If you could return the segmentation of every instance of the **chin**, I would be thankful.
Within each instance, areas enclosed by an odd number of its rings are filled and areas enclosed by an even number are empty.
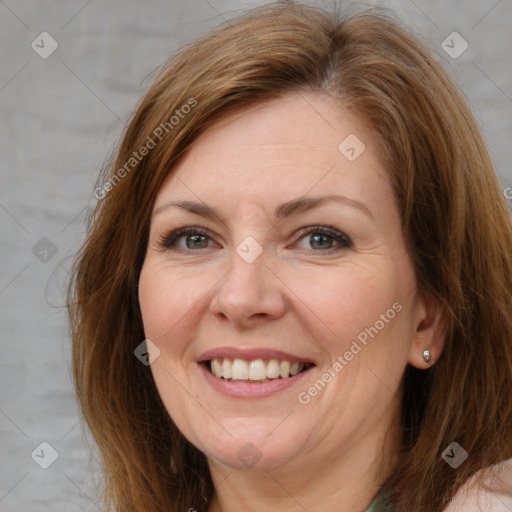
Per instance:
[[[297,436],[294,432],[286,431],[286,421],[280,418],[281,425],[273,418],[236,418],[219,425],[215,429],[212,424],[208,426],[206,435],[191,441],[199,449],[211,460],[219,462],[226,466],[235,469],[262,470],[272,470],[296,461],[297,456],[301,455],[306,436]],[[251,427],[247,426],[250,421]],[[234,427],[239,424],[238,428]]]

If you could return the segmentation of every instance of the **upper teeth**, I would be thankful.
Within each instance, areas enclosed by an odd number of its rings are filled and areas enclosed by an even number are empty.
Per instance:
[[[286,361],[270,360],[266,362],[262,359],[257,359],[249,361],[238,359],[216,358],[211,361],[211,370],[214,375],[221,378],[235,380],[265,381],[266,379],[287,378],[295,375],[301,372],[304,368],[304,363]]]

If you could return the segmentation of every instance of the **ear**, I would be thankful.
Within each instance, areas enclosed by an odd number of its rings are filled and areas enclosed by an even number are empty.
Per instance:
[[[416,331],[414,334],[409,353],[408,363],[419,369],[427,369],[434,365],[441,355],[445,345],[447,334],[447,325],[445,311],[439,302],[432,297],[426,296],[420,296],[416,306]],[[428,350],[430,358],[426,361],[424,355],[424,350]]]

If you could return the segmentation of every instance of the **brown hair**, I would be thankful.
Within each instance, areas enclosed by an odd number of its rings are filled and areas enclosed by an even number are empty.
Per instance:
[[[146,248],[154,198],[162,182],[193,141],[230,108],[275,98],[292,91],[319,91],[329,95],[370,122],[377,132],[402,216],[403,229],[420,290],[436,299],[443,306],[448,326],[446,346],[438,362],[426,372],[408,367],[403,381],[402,438],[397,464],[382,487],[397,511],[441,511],[466,481],[480,470],[512,457],[512,230],[509,214],[478,126],[452,79],[421,42],[390,16],[373,9],[347,16],[294,2],[279,2],[254,9],[183,49],[163,68],[131,119],[114,158],[104,168],[100,199],[90,220],[88,237],[75,262],[69,296],[75,386],[81,409],[100,450],[106,479],[104,499],[115,511],[204,511],[214,489],[205,456],[185,439],[166,413],[148,368],[133,355],[144,337],[136,287]],[[440,456],[455,440],[470,454],[467,460],[455,471]],[[130,160],[150,139],[154,144],[145,156]]]

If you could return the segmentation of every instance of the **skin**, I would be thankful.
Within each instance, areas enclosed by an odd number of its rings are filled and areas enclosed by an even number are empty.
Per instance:
[[[418,292],[412,264],[403,239],[399,212],[374,134],[366,124],[322,92],[295,93],[229,113],[202,135],[168,176],[156,198],[147,252],[139,283],[139,297],[146,336],[161,350],[151,366],[156,385],[170,416],[189,441],[206,454],[216,488],[209,512],[244,510],[289,511],[309,510],[362,511],[368,506],[395,458],[401,379],[408,363],[424,369],[436,362],[444,344],[439,307]],[[268,347],[311,358],[317,364],[302,381],[275,395],[257,399],[227,398],[208,385],[196,361],[204,351],[223,346],[250,348]],[[403,307],[306,406],[299,402],[298,393],[307,391],[366,328],[372,326],[397,302]],[[310,211],[278,220],[273,216],[276,206],[296,198],[328,195],[335,193],[364,204],[369,213],[348,204],[329,202]],[[194,247],[194,237],[181,237],[173,248],[162,248],[161,240],[170,230],[187,226],[206,228],[209,236]],[[202,202],[217,209],[224,221],[205,218],[165,204],[178,198]],[[330,226],[349,237],[353,246],[346,248],[329,237],[322,241],[315,232],[297,235],[301,227]],[[365,150],[351,162],[337,148],[349,134],[355,134],[365,145]],[[250,235],[264,250],[253,263],[247,263],[235,250]],[[249,468],[236,455],[250,441],[261,457],[255,466]],[[423,361],[423,349],[431,350],[431,362]]]

